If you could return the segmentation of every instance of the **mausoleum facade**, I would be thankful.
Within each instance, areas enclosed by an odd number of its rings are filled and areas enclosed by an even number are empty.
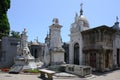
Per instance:
[[[96,27],[97,28],[89,28],[89,23],[83,14],[82,6],[81,5],[80,16],[76,13],[75,20],[75,22],[71,24],[70,33],[69,53],[69,62],[70,64],[83,65],[91,66],[94,69],[92,70],[104,71],[111,70],[116,68],[120,66],[120,30],[119,25],[118,18],[117,16],[115,24],[112,27],[104,25]]]

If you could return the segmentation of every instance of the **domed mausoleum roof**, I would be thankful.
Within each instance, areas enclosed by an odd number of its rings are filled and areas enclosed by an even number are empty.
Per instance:
[[[83,23],[84,28],[85,27],[89,27],[89,22],[88,21],[84,15],[80,15],[78,19],[78,21],[82,21]]]
[[[82,4],[83,5],[82,3],[81,6],[80,14],[79,17],[77,13],[76,12],[75,18],[75,22],[71,24],[71,32],[83,31],[89,29],[89,23],[85,16],[83,14]]]
[[[38,39],[34,39],[36,40],[33,42],[31,42],[31,45],[40,45],[38,41]]]
[[[83,26],[85,27],[89,27],[89,23],[86,18],[83,14],[82,4],[83,6],[82,2],[81,4],[80,7],[81,5],[80,15],[78,19],[78,21],[83,21]]]

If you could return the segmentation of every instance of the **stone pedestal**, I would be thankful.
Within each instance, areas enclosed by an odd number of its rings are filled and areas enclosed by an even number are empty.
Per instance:
[[[55,49],[51,51],[51,65],[53,65],[64,64],[65,63],[64,60],[64,49],[62,48],[53,48]]]
[[[25,58],[26,57],[20,56],[16,56],[15,60],[14,58],[15,62],[15,63],[11,68],[9,72],[12,73],[18,73],[23,70],[34,69],[38,68],[37,67],[36,63],[33,61],[35,61],[34,58],[35,57],[33,57],[29,55],[29,56]]]
[[[29,56],[25,58],[22,56],[17,56],[15,59],[15,65],[19,65],[23,66],[23,70],[26,69],[36,69],[37,67],[36,62],[35,64],[35,60],[33,56],[29,55]]]

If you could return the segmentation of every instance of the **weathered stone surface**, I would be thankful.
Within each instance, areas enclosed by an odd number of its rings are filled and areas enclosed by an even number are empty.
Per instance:
[[[19,73],[21,71],[25,69],[34,69],[38,67],[36,63],[35,62],[35,58],[32,56],[28,47],[27,37],[26,32],[27,34],[26,30],[25,28],[21,35],[21,41],[18,45],[17,50],[17,56],[15,58],[15,65],[14,63],[13,67],[11,67],[10,73],[18,72]],[[43,64],[39,65],[42,66],[42,65]]]
[[[72,64],[68,64],[66,67],[66,70],[65,71],[69,73],[76,74],[76,75],[84,77],[92,74],[92,68],[90,66],[76,65]]]
[[[62,26],[58,24],[60,23],[57,22],[59,22],[57,18],[54,18],[53,21],[53,23],[50,27],[50,51],[51,57],[50,55],[51,59],[50,64],[53,65],[59,64],[63,64],[64,62],[64,48],[63,50],[62,45],[61,34],[60,34]]]

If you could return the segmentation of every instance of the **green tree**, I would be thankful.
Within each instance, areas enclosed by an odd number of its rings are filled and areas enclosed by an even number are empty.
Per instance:
[[[9,36],[10,30],[10,26],[7,16],[7,11],[10,7],[10,0],[0,0],[0,39],[4,36]]]
[[[11,32],[11,37],[16,38],[20,38],[20,32],[12,31]]]

